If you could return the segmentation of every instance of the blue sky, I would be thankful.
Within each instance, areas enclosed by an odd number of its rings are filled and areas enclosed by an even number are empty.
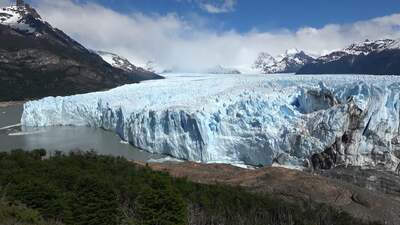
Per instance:
[[[140,12],[148,14],[164,14],[175,12],[186,19],[190,19],[195,14],[207,18],[209,21],[208,25],[217,29],[221,29],[225,30],[234,29],[240,32],[245,32],[255,28],[262,31],[278,29],[284,28],[294,30],[306,26],[310,26],[318,28],[322,27],[327,24],[335,23],[342,24],[384,16],[400,12],[400,0],[239,0],[233,1],[234,7],[227,12],[221,13],[209,13],[201,7],[201,4],[209,3],[218,7],[222,5],[224,0],[213,0],[209,1],[199,0],[89,0],[122,13]]]
[[[144,66],[149,61],[154,61],[160,68],[184,71],[202,71],[217,65],[244,70],[251,70],[253,64],[258,55],[263,52],[276,56],[283,54],[286,50],[296,48],[315,56],[319,56],[344,48],[353,43],[368,39],[373,40],[389,38],[400,39],[400,0],[31,0],[27,1],[35,7],[44,19],[90,49],[104,50],[120,54],[139,66]],[[9,0],[0,0],[0,5],[9,4]]]

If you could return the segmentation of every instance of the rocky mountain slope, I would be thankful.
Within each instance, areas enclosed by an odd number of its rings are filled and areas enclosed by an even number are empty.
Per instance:
[[[342,50],[333,52],[327,55],[321,57],[301,68],[298,72],[298,74],[363,74],[386,75],[400,75],[400,41],[398,40],[385,39],[374,41],[367,40],[361,43],[353,44]]]
[[[283,54],[275,58],[268,54],[264,52],[260,53],[258,57],[253,66],[253,68],[257,70],[262,73],[268,74],[279,73],[296,73],[300,68],[314,60],[315,59],[308,55],[304,51],[300,51],[296,49],[291,49],[293,50],[288,50]]]
[[[0,9],[0,101],[32,99],[52,95],[68,95],[108,89],[124,84],[138,82],[144,80],[162,78],[154,73],[134,69],[127,71],[113,67],[96,54],[90,51],[58,29],[54,28],[40,17],[38,13],[26,3],[18,6],[13,6]]]

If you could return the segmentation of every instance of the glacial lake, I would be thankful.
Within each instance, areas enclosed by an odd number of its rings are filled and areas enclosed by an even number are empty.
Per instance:
[[[60,127],[32,128],[31,130],[22,132],[20,126],[16,125],[20,123],[23,109],[23,105],[15,105],[17,106],[0,107],[0,151],[8,151],[14,149],[18,149],[31,150],[41,148],[47,149],[49,152],[60,151],[66,153],[70,151],[80,150],[85,151],[93,150],[99,154],[117,156],[122,156],[130,160],[146,161],[164,158],[164,156],[152,154],[139,150],[128,144],[121,142],[121,140],[116,134],[98,128],[84,127]]]

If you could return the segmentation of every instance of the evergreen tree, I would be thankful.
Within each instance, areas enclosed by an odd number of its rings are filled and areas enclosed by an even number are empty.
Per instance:
[[[103,182],[98,179],[86,177],[79,180],[75,188],[75,195],[73,199],[71,211],[72,219],[74,225],[111,225],[118,224],[118,203],[116,194],[112,188],[107,183]]]
[[[159,189],[145,188],[139,195],[136,201],[136,209],[138,217],[138,221],[140,225],[185,225],[187,216],[186,206],[182,198],[174,191],[167,187],[168,188],[163,189]]]

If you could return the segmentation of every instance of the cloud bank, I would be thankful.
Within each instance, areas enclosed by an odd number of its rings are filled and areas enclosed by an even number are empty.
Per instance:
[[[79,3],[69,0],[36,0],[35,5],[42,16],[54,26],[63,30],[89,48],[110,51],[126,57],[138,65],[143,66],[148,60],[152,60],[164,68],[172,68],[183,71],[201,71],[217,65],[242,69],[250,68],[260,51],[264,51],[274,55],[283,53],[286,49],[297,48],[316,54],[322,54],[328,51],[342,48],[356,41],[361,41],[367,39],[400,38],[400,14],[396,14],[348,24],[329,24],[321,28],[304,27],[294,31],[284,29],[266,32],[254,29],[245,33],[240,33],[233,30],[221,32],[208,29],[203,26],[198,26],[199,22],[185,19],[174,13],[163,15],[147,15],[139,13],[121,14],[93,3]],[[235,1],[223,1],[227,10],[234,6]],[[217,13],[218,9],[210,7],[209,11]]]

